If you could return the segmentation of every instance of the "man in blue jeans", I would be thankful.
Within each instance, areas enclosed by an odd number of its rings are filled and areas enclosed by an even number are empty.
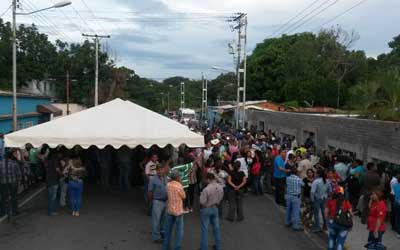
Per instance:
[[[286,194],[287,198],[286,202],[287,206],[286,211],[286,217],[285,222],[286,226],[290,227],[291,226],[293,230],[298,231],[303,231],[303,229],[300,225],[300,217],[301,195],[301,191],[304,184],[303,180],[297,176],[297,169],[293,168],[290,176],[286,180],[287,190]]]
[[[149,181],[148,190],[148,200],[151,201],[152,213],[152,238],[153,242],[158,243],[162,243],[164,237],[166,221],[166,210],[167,194],[166,189],[167,179],[164,172],[164,166],[158,164],[156,170],[157,174],[155,176],[151,176]]]
[[[218,204],[222,201],[224,193],[223,188],[220,184],[217,183],[214,174],[208,172],[207,177],[208,185],[201,193],[200,198],[201,210],[200,208],[201,224],[201,250],[208,250],[208,227],[210,223],[212,227],[214,236],[215,244],[213,247],[216,250],[221,250],[221,238],[219,222]]]
[[[171,181],[167,184],[166,188],[168,197],[167,214],[167,224],[166,228],[165,239],[163,243],[163,250],[171,250],[171,245],[173,229],[175,226],[175,241],[173,249],[176,250],[181,250],[181,245],[183,237],[184,229],[184,223],[183,216],[184,212],[183,207],[183,201],[186,197],[181,181],[179,169],[173,169],[170,174]]]

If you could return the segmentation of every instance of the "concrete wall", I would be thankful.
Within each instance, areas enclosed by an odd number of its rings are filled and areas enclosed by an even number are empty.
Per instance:
[[[356,153],[356,157],[367,161],[375,159],[393,163],[400,164],[400,123],[358,119],[341,117],[331,117],[324,115],[315,115],[294,113],[282,112],[275,112],[248,110],[247,113],[248,124],[260,127],[260,122],[264,122],[264,130],[267,131],[270,129],[277,132],[296,136],[299,143],[303,143],[307,137],[307,131],[315,133],[315,138],[317,149],[328,149],[328,147],[334,147],[339,148]]]

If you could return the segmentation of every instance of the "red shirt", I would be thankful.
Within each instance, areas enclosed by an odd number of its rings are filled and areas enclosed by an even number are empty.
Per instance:
[[[326,205],[329,210],[329,218],[333,220],[336,214],[337,204],[337,200],[335,199],[330,199],[327,201],[327,205]],[[344,200],[342,204],[342,212],[347,212],[351,210],[352,208],[350,201]]]
[[[372,202],[369,213],[367,226],[369,231],[374,231],[378,219],[380,219],[382,223],[381,224],[378,230],[380,232],[384,232],[386,228],[385,227],[385,223],[384,223],[387,212],[387,207],[385,201],[381,200],[382,201],[378,201]]]

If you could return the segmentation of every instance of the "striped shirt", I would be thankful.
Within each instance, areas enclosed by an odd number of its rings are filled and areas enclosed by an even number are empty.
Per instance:
[[[179,216],[183,214],[184,213],[183,206],[183,199],[185,199],[186,198],[184,190],[182,184],[176,181],[171,180],[166,186],[168,198],[168,203],[167,208],[168,214],[175,216]]]
[[[13,184],[18,183],[21,179],[22,177],[20,167],[18,163],[16,161],[12,160],[1,160],[0,163],[0,184]]]

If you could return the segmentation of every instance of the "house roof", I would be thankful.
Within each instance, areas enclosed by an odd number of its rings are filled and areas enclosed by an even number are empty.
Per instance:
[[[34,98],[47,99],[51,99],[51,97],[49,96],[39,95],[35,94],[21,93],[17,93],[17,97],[28,98]],[[13,92],[11,91],[6,91],[0,90],[0,96],[12,96],[13,94]]]

